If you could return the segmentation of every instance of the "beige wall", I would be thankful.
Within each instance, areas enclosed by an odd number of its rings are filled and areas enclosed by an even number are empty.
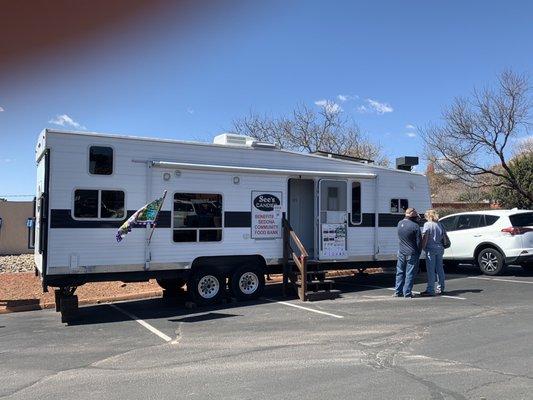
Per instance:
[[[28,218],[33,217],[33,202],[0,201],[0,217],[3,221],[0,230],[0,255],[15,254],[32,253],[34,250],[28,249],[27,242],[28,229],[26,224]]]

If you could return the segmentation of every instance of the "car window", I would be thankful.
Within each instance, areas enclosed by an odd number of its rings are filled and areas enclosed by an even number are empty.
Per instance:
[[[481,214],[464,214],[466,215],[462,215],[458,216],[457,225],[456,230],[461,230],[477,228],[484,225],[481,223],[483,215]]]
[[[455,217],[450,217],[444,218],[440,220],[441,223],[444,227],[446,231],[450,232],[455,230],[455,225],[457,220],[457,216],[453,216]]]
[[[533,226],[533,212],[524,212],[526,213],[521,213],[513,215],[512,214],[509,218],[513,226],[516,227]]]
[[[489,226],[494,224],[499,218],[499,216],[485,214],[484,217],[484,222],[483,226]]]

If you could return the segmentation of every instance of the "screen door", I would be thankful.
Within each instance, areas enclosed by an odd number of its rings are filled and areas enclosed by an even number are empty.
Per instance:
[[[347,259],[347,182],[342,180],[335,180],[323,179],[319,181],[319,245],[320,249],[319,256],[320,260],[340,260]]]

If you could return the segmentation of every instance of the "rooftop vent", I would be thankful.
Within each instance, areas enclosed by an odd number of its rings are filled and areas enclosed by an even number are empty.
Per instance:
[[[278,147],[277,145],[273,143],[261,142],[257,141],[253,141],[251,145],[252,147],[256,148],[273,149],[277,149]]]
[[[251,137],[247,136],[229,133],[224,133],[214,137],[213,142],[215,144],[235,146],[251,147],[255,139]]]
[[[418,157],[410,156],[406,156],[402,157],[396,158],[396,168],[400,170],[411,171],[412,171],[412,167],[413,167],[419,164],[419,159]]]

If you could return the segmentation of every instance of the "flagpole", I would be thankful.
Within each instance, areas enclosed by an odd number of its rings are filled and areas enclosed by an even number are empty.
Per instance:
[[[164,190],[164,192],[162,198],[161,204],[160,204],[153,222],[152,229],[148,238],[148,244],[152,243],[151,242],[151,239],[155,229],[156,225],[156,220],[161,209],[163,205],[167,194],[167,190]]]

